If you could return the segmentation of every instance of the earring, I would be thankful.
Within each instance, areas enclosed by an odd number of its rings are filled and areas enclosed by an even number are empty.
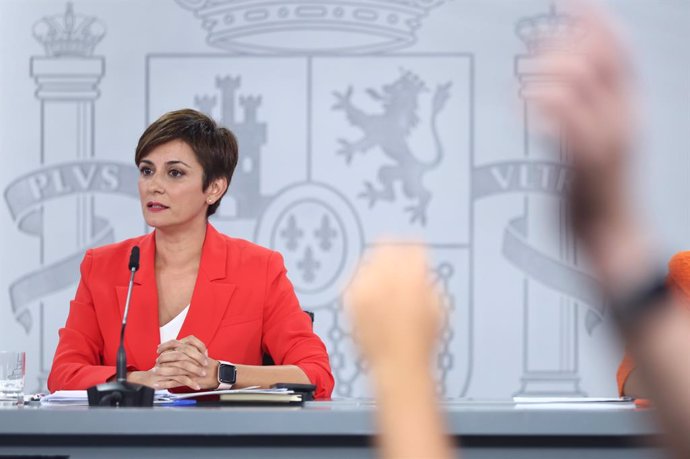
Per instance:
[[[213,202],[212,198],[208,198],[208,204],[212,204]]]

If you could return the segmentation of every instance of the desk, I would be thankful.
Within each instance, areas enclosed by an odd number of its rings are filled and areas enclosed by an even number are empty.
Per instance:
[[[0,455],[25,454],[78,458],[137,458],[142,457],[200,459],[220,457],[258,458],[263,457],[348,459],[362,457],[375,457],[370,445],[374,432],[374,406],[370,401],[309,402],[303,407],[168,407],[119,409],[78,407],[20,407],[0,408]],[[657,439],[658,431],[654,423],[653,412],[627,409],[601,410],[594,409],[560,410],[523,409],[511,403],[463,402],[445,402],[443,406],[451,435],[462,436],[463,458],[567,459],[652,458],[662,457],[657,449],[640,445]]]

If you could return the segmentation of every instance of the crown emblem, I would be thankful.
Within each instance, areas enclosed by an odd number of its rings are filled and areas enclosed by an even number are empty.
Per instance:
[[[105,35],[106,30],[104,24],[96,18],[74,14],[72,3],[68,2],[65,14],[44,17],[35,24],[33,30],[33,35],[44,47],[47,55],[53,57],[67,56],[88,57],[92,56],[95,47]]]
[[[208,32],[207,42],[214,47],[242,53],[330,53],[334,52],[355,54],[385,51],[402,48],[414,43],[416,32],[427,13],[447,0],[302,0],[287,2],[272,0],[251,0],[239,2],[235,0],[176,0],[179,5],[194,12],[202,21],[202,27]]]
[[[557,12],[555,5],[552,4],[549,13],[523,19],[517,23],[516,32],[520,39],[525,43],[530,54],[537,54],[547,52],[564,52],[573,50],[577,42],[584,37],[586,32],[580,21],[575,17]]]

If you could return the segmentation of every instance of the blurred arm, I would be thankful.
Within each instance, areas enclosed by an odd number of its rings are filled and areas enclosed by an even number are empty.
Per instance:
[[[377,404],[377,415],[380,433],[379,442],[384,458],[448,458],[452,456],[451,444],[445,433],[443,418],[436,399],[435,386],[431,371],[432,357],[440,323],[441,313],[438,295],[430,285],[425,252],[421,247],[384,247],[376,249],[370,263],[361,265],[346,294],[346,303],[351,313],[354,337],[369,365]]]
[[[605,291],[612,298],[623,298],[658,275],[653,248],[649,236],[636,216],[627,174],[637,125],[631,88],[631,78],[627,55],[618,41],[608,20],[592,7],[585,5],[582,17],[587,34],[577,53],[548,55],[544,61],[545,70],[561,76],[565,84],[550,88],[539,101],[542,114],[559,125],[569,145],[574,176],[568,199],[576,232],[587,250]],[[674,450],[681,457],[690,457],[690,392],[686,389],[690,383],[690,311],[682,305],[683,299],[674,290],[638,322],[623,331],[629,348],[638,365],[626,386],[626,391],[643,390],[639,382],[643,379],[669,433]]]

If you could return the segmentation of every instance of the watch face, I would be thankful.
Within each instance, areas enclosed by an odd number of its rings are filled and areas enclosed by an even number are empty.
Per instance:
[[[220,364],[219,369],[219,378],[220,382],[230,384],[234,384],[236,381],[236,369],[234,365],[224,364]]]

